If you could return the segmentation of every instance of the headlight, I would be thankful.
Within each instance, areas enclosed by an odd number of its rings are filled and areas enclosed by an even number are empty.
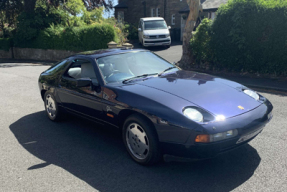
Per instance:
[[[169,34],[165,36],[167,37],[166,38],[170,37],[170,34]]]
[[[197,110],[193,108],[186,108],[183,112],[184,115],[190,119],[196,122],[203,122],[203,115]]]
[[[259,100],[260,96],[259,98],[259,95],[255,92],[247,89],[243,91],[243,92],[256,100]]]
[[[237,129],[233,129],[235,130],[230,130],[225,132],[209,135],[203,134],[205,135],[197,135],[196,140],[195,138],[195,142],[200,143],[207,143],[219,141],[235,137],[239,134],[238,133]]]
[[[149,39],[149,36],[145,35],[143,35],[144,38]]]

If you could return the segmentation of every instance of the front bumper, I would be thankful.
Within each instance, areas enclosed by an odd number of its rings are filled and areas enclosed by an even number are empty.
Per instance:
[[[209,134],[213,134],[211,131],[223,132],[227,130],[236,129],[238,130],[238,134],[236,137],[221,141],[209,143],[195,143],[195,138],[199,133],[194,131],[193,130],[188,140],[185,144],[180,144],[164,142],[161,143],[162,150],[164,154],[195,159],[203,159],[212,158],[220,154],[237,148],[247,143],[256,137],[260,133],[261,133],[266,124],[272,119],[271,113],[273,108],[272,104],[268,100],[265,103],[253,110],[249,112],[243,114],[239,116],[228,119],[224,122],[216,122],[208,124],[203,126],[205,130],[209,130]]]
[[[171,39],[170,37],[168,38],[152,39],[143,39],[143,46],[147,47],[150,46],[160,46],[167,45],[171,45]]]

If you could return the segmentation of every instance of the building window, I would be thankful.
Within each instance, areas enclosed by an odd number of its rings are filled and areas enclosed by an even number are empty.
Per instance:
[[[151,17],[156,17],[156,9],[155,8],[151,8]]]
[[[123,23],[124,21],[124,12],[123,11],[119,11],[118,14],[118,22]]]
[[[216,16],[216,13],[215,12],[211,12],[211,20],[214,20]]]
[[[173,14],[171,18],[171,24],[174,25],[175,25],[175,14]]]
[[[156,11],[156,16],[159,17],[160,17],[160,8],[157,8]]]

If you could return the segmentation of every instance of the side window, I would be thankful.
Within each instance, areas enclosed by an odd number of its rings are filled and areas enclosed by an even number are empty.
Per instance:
[[[64,60],[54,65],[47,70],[46,69],[46,73],[54,74],[58,72],[59,71],[61,71],[64,67],[65,69],[66,64],[68,64],[67,61],[69,60],[65,59],[67,60]]]
[[[75,59],[67,71],[64,75],[66,77],[74,79],[87,78],[93,79],[97,79],[94,69],[94,68],[91,62],[87,60],[81,59]]]

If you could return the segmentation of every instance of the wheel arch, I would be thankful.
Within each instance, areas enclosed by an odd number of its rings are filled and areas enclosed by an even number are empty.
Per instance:
[[[44,102],[44,96],[47,91],[48,90],[41,90],[41,97]]]

